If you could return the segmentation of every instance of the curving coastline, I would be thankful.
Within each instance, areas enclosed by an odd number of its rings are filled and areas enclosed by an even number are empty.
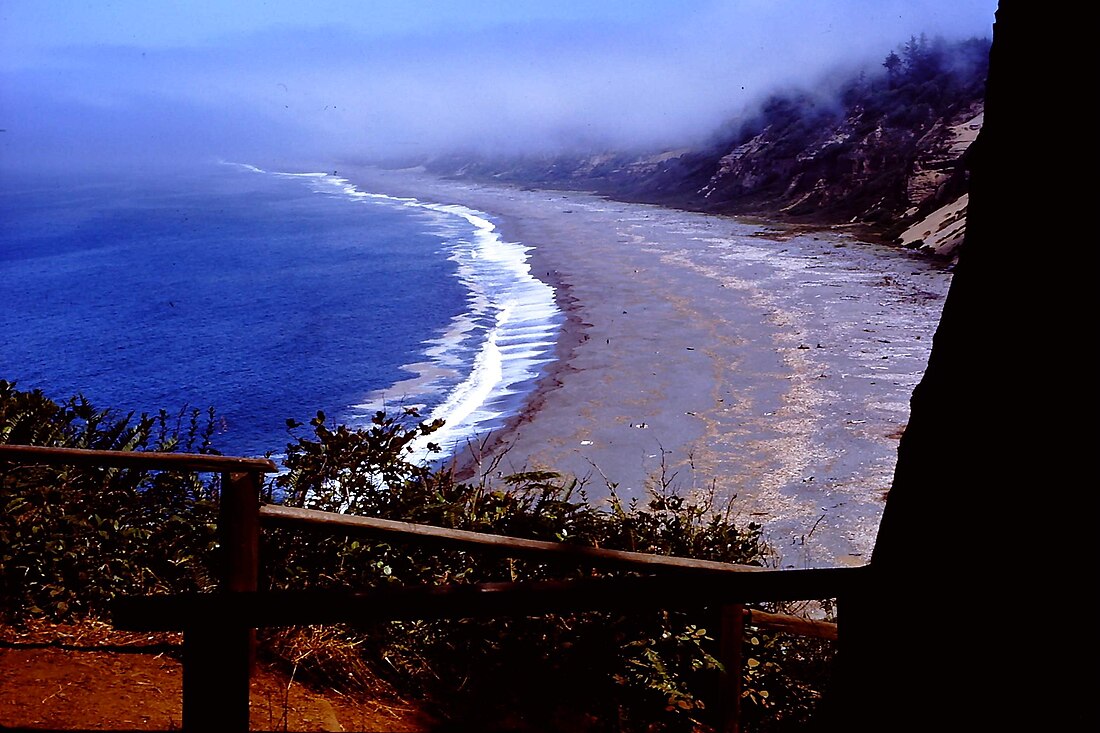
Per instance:
[[[528,245],[532,273],[553,285],[565,319],[556,348],[557,357],[519,412],[483,447],[483,458],[499,457],[498,471],[550,468],[579,476],[591,497],[607,496],[611,485],[621,498],[644,500],[648,484],[664,480],[684,491],[706,491],[741,522],[759,522],[783,566],[808,567],[865,562],[873,542],[896,456],[897,437],[907,421],[909,395],[922,374],[950,276],[940,265],[906,251],[862,243],[843,233],[802,231],[755,222],[608,200],[587,194],[440,180],[415,171],[356,170],[343,174],[368,189],[430,201],[456,202],[493,215],[506,239]]]
[[[420,409],[424,420],[444,420],[443,428],[413,443],[415,459],[427,461],[440,458],[428,450],[429,442],[441,446],[444,457],[458,453],[481,436],[502,428],[505,418],[520,411],[524,399],[553,358],[561,317],[554,299],[554,289],[531,275],[527,246],[503,239],[485,213],[459,204],[424,201],[409,195],[396,196],[364,190],[335,173],[314,172],[300,173],[269,172],[248,164],[238,166],[253,172],[303,180],[317,193],[413,210],[430,218],[424,225],[435,230],[446,243],[447,256],[457,267],[457,277],[468,292],[466,309],[456,314],[443,333],[424,342],[423,360],[402,365],[405,371],[415,375],[369,394],[363,402],[350,406],[341,419],[352,425],[367,423],[376,411],[392,405]]]

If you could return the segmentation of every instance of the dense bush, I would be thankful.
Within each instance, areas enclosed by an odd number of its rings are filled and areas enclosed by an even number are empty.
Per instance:
[[[486,729],[519,727],[521,718],[529,729],[644,730],[705,730],[715,722],[714,706],[721,668],[716,658],[717,607],[690,612],[643,609],[630,613],[580,613],[522,618],[377,623],[363,626],[275,630],[264,634],[264,651],[332,686],[354,687],[378,673],[438,704],[445,717]],[[532,471],[499,478],[499,483],[458,481],[447,466],[422,466],[408,460],[413,441],[427,439],[439,425],[421,423],[414,410],[396,416],[380,413],[362,430],[330,425],[320,413],[305,426],[290,420],[283,472],[266,487],[267,498],[293,505],[541,539],[752,564],[767,562],[758,526],[737,527],[705,500],[680,496],[659,480],[649,501],[593,503],[576,480],[548,471]],[[108,600],[124,594],[197,590],[211,588],[217,479],[119,470],[0,466],[2,614],[13,621],[34,613],[60,619],[106,613]],[[262,574],[269,588],[370,588],[393,584],[457,583],[579,577],[593,570],[327,534],[279,530],[264,533]],[[80,397],[60,404],[0,381],[0,442],[130,450],[210,451],[211,415],[117,417],[95,410]],[[812,710],[818,688],[804,680],[827,667],[827,646],[756,632],[746,639],[745,729],[767,730],[804,719]]]
[[[203,483],[197,476],[90,467],[14,466],[0,472],[0,614],[15,621],[31,613],[56,619],[105,614],[109,600],[122,595],[212,588],[210,565],[215,542],[216,483]],[[11,383],[0,380],[0,443],[108,450],[209,451],[211,431],[198,412],[171,418],[163,412],[154,417],[115,416],[108,410],[97,410],[80,396],[59,404],[37,392],[21,392]]]

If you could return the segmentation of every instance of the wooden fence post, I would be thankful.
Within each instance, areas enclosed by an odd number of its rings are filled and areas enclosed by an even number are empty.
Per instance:
[[[745,610],[742,604],[723,605],[720,612],[719,660],[725,669],[722,679],[720,695],[720,732],[725,733],[740,733],[740,719],[742,684],[743,649],[745,622]]]
[[[245,473],[225,473],[223,477],[218,522],[223,564],[221,590],[231,592],[250,592],[258,590],[259,560],[259,501],[261,476],[258,472]]]
[[[250,660],[252,635],[249,629],[214,618],[198,620],[185,628],[183,646],[183,694],[182,727],[186,733],[197,733],[209,731],[249,731]]]
[[[236,621],[222,618],[204,618],[195,620],[184,632],[183,724],[184,731],[232,730],[245,731],[249,730],[249,703],[250,681],[255,654],[255,631]],[[218,524],[222,570],[220,593],[255,592],[258,588],[259,560],[259,499],[261,473],[223,473]]]

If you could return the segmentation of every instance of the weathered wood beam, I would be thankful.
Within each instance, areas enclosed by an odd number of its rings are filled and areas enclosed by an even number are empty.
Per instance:
[[[414,542],[419,545],[430,544],[497,552],[507,556],[530,557],[544,561],[576,561],[595,565],[633,568],[650,572],[668,572],[716,575],[753,573],[767,570],[760,567],[680,557],[608,549],[445,528],[392,520],[284,507],[275,505],[265,505],[260,508],[260,520],[266,526],[319,529],[372,535],[395,541]]]
[[[836,641],[838,638],[837,623],[804,618],[787,614],[780,614],[751,609],[745,609],[746,625],[758,626],[802,636]]]
[[[773,571],[740,574],[701,582],[698,578],[675,576],[581,579],[576,580],[384,588],[361,592],[335,590],[193,594],[122,598],[115,601],[113,621],[118,628],[144,631],[185,629],[209,624],[254,627],[313,625],[376,620],[527,616],[586,611],[632,611],[644,608],[687,608],[771,601],[831,598],[864,581],[864,568],[832,568],[828,569]]]
[[[272,473],[277,471],[276,465],[269,459],[178,453],[171,453],[144,451],[111,451],[19,445],[0,445],[0,463],[16,463],[46,465],[70,465],[127,468],[148,470],[233,473]]]

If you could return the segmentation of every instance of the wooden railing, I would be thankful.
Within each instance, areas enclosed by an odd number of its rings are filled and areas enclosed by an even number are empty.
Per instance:
[[[119,598],[113,609],[114,624],[126,630],[183,631],[183,730],[249,730],[249,680],[254,656],[255,628],[325,624],[371,619],[450,618],[547,614],[566,611],[717,606],[721,608],[719,655],[727,671],[722,695],[724,732],[739,730],[741,647],[746,623],[813,637],[838,639],[836,624],[746,609],[744,603],[842,598],[863,583],[866,567],[779,571],[705,560],[604,549],[428,526],[397,521],[260,504],[263,475],[277,470],[271,460],[173,453],[99,451],[0,445],[0,463],[102,466],[164,471],[213,472],[222,474],[218,527],[222,563],[219,593]],[[365,591],[260,591],[259,586],[259,542],[261,526],[298,528],[370,536],[509,556],[633,570],[647,575],[555,581],[402,587]]]

